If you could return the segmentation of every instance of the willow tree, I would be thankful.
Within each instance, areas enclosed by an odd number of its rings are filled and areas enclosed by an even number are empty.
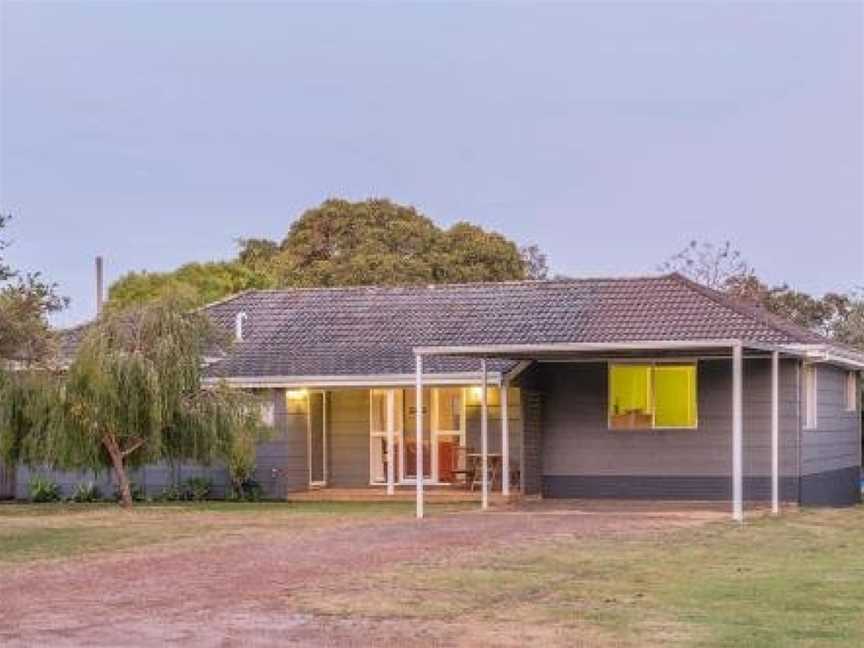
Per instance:
[[[19,442],[30,462],[40,461],[67,469],[113,469],[123,507],[132,506],[129,469],[166,458],[192,460],[207,464],[215,459],[232,457],[240,446],[254,451],[254,444],[241,442],[259,433],[259,416],[253,397],[222,385],[204,385],[202,371],[204,352],[218,340],[204,315],[188,312],[175,303],[160,302],[132,310],[106,313],[91,327],[64,376],[56,399],[60,415],[42,415],[39,424],[29,426],[28,436]],[[36,401],[32,396],[18,398],[19,402]],[[27,410],[37,414],[39,409],[30,404]]]

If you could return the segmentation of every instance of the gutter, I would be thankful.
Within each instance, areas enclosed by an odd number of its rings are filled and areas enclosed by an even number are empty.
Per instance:
[[[415,386],[415,374],[378,374],[380,375],[312,376],[290,376],[208,377],[201,381],[206,385],[226,384],[233,387],[252,388],[314,388],[322,387],[337,388]],[[477,385],[480,381],[479,374],[475,372],[455,372],[453,373],[432,373],[424,375],[424,384],[437,385]],[[501,373],[489,371],[487,380],[494,385],[500,385],[503,377]]]

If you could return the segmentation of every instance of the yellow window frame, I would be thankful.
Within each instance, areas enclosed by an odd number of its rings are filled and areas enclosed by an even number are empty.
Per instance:
[[[698,363],[694,361],[642,361],[628,362],[608,362],[607,408],[607,429],[614,430],[686,430],[698,428]],[[636,408],[624,408],[624,412],[618,410],[622,409],[620,395],[614,393],[616,372],[620,376],[622,368],[647,371],[646,393],[644,399],[648,403],[644,412]],[[680,401],[673,401],[667,405],[661,404],[659,417],[658,414],[658,392],[661,396],[666,387],[662,384],[673,385],[677,381],[680,385],[681,378],[675,376],[675,370],[686,368],[685,379],[686,400],[683,407],[679,405]],[[677,415],[683,414],[686,424],[678,425],[663,422],[664,418]],[[645,419],[650,414],[650,424],[637,424]],[[638,397],[631,405],[643,402]],[[658,386],[658,373],[662,378]]]

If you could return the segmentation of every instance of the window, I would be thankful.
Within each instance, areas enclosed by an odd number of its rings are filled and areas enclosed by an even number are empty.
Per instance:
[[[610,364],[609,369],[609,400],[608,423],[610,429],[694,428],[697,424],[696,364]]]
[[[290,389],[286,391],[286,412],[288,415],[303,414],[308,414],[308,392],[304,389]]]
[[[261,403],[260,412],[260,417],[261,423],[264,427],[271,428],[275,426],[275,407],[273,401],[271,401]]]
[[[857,411],[857,397],[858,387],[857,374],[853,371],[849,371],[847,374],[846,387],[846,407],[847,411]]]
[[[461,388],[441,388],[435,390],[435,426],[437,431],[460,433],[463,427],[463,406],[462,408],[463,394]]]
[[[818,423],[817,402],[817,370],[815,365],[809,364],[805,364],[803,368],[804,406],[804,427],[810,429],[816,428]]]

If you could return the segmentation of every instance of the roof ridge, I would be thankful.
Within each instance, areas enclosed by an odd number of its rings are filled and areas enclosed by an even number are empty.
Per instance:
[[[835,344],[832,340],[789,319],[771,312],[755,303],[735,298],[731,296],[697,282],[678,272],[672,272],[666,276],[677,281],[688,288],[723,306],[728,308],[743,316],[748,317],[785,335],[795,338],[801,343],[812,343],[814,338],[818,338],[826,344]]]
[[[387,284],[373,284],[330,286],[290,286],[282,288],[272,288],[250,289],[199,307],[204,308],[222,304],[245,294],[280,294],[301,292],[372,291],[384,291],[401,289],[434,290],[450,288],[473,287],[489,287],[523,285],[551,285],[588,284],[600,282],[623,282],[654,281],[667,279],[669,275],[649,275],[644,275],[599,277],[601,276],[556,278],[550,279],[532,279],[493,281],[459,282],[434,283],[426,282]]]

